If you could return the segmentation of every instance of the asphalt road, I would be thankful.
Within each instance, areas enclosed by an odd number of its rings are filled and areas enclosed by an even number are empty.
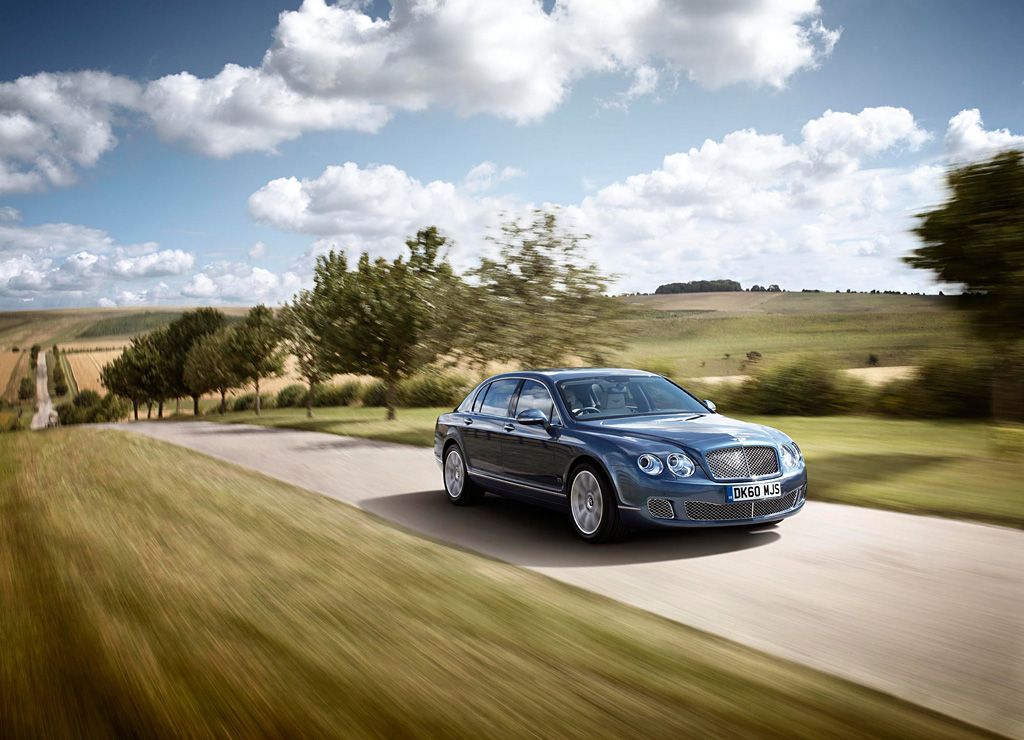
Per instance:
[[[41,350],[37,364],[36,379],[36,397],[38,405],[38,411],[33,415],[30,426],[33,430],[45,428],[52,409],[52,403],[48,391],[48,381],[46,353]]]
[[[491,496],[478,508],[456,508],[447,503],[431,450],[316,433],[204,422],[162,423],[121,425],[127,429],[203,452],[355,505],[421,533],[505,560],[796,662],[812,666],[1007,735],[1024,739],[1024,531],[810,501],[803,512],[775,527],[750,532],[731,529],[639,534],[613,546],[590,546],[573,538],[565,516]]]

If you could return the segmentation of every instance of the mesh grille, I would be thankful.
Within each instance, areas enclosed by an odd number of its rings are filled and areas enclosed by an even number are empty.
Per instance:
[[[779,471],[777,453],[773,447],[765,446],[756,447],[732,447],[713,450],[705,454],[705,458],[712,474],[715,479],[724,480],[744,479],[774,474]]]
[[[659,498],[650,498],[647,503],[648,509],[651,516],[663,519],[674,519],[675,515],[674,508],[670,500]]]
[[[685,508],[688,518],[693,520],[716,521],[748,519],[780,513],[792,508],[796,505],[798,493],[795,491],[782,497],[771,499],[756,500],[751,502],[731,502],[722,504],[694,501],[685,501]]]

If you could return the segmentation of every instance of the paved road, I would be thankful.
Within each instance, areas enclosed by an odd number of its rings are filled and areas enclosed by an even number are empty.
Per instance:
[[[127,429],[204,452],[350,503],[435,538],[459,544],[800,663],[821,669],[1005,734],[1024,739],[1024,577],[1021,566],[1024,531],[815,502],[777,528],[758,531],[715,530],[639,534],[616,546],[595,547],[573,539],[564,516],[494,497],[474,509],[450,507],[440,489],[441,476],[430,450],[316,433],[235,425],[166,422],[123,425]]]
[[[36,393],[38,409],[31,421],[30,428],[34,430],[45,428],[52,409],[51,399],[48,392],[48,381],[46,352],[41,350],[37,364]]]

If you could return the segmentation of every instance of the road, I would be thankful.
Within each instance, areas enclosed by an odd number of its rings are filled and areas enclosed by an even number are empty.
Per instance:
[[[38,407],[37,412],[33,415],[30,426],[33,430],[45,428],[52,410],[52,403],[48,391],[47,354],[41,350],[37,364],[36,379],[36,396]]]
[[[1003,734],[1024,739],[1024,572],[1020,566],[1024,531],[810,501],[801,514],[775,527],[749,532],[730,529],[638,534],[617,545],[594,547],[573,538],[564,515],[489,496],[481,507],[452,508],[440,490],[441,477],[431,450],[317,433],[205,422],[124,424],[120,427],[215,456],[360,507],[418,532],[496,557],[782,657],[853,680]]]

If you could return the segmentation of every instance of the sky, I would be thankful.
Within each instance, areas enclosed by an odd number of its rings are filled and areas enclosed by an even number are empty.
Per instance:
[[[788,289],[937,291],[941,286],[900,261],[915,246],[914,215],[943,201],[946,169],[1024,144],[1024,4],[1016,0],[618,0],[443,0],[148,3],[99,1],[13,4],[0,24],[0,310],[85,306],[280,303],[310,283],[316,256],[331,248],[394,257],[415,230],[434,224],[453,240],[449,258],[462,270],[495,248],[489,239],[507,219],[523,219],[535,208],[557,209],[566,228],[591,235],[587,255],[615,277],[612,292],[652,292],[663,282],[724,278]]]

